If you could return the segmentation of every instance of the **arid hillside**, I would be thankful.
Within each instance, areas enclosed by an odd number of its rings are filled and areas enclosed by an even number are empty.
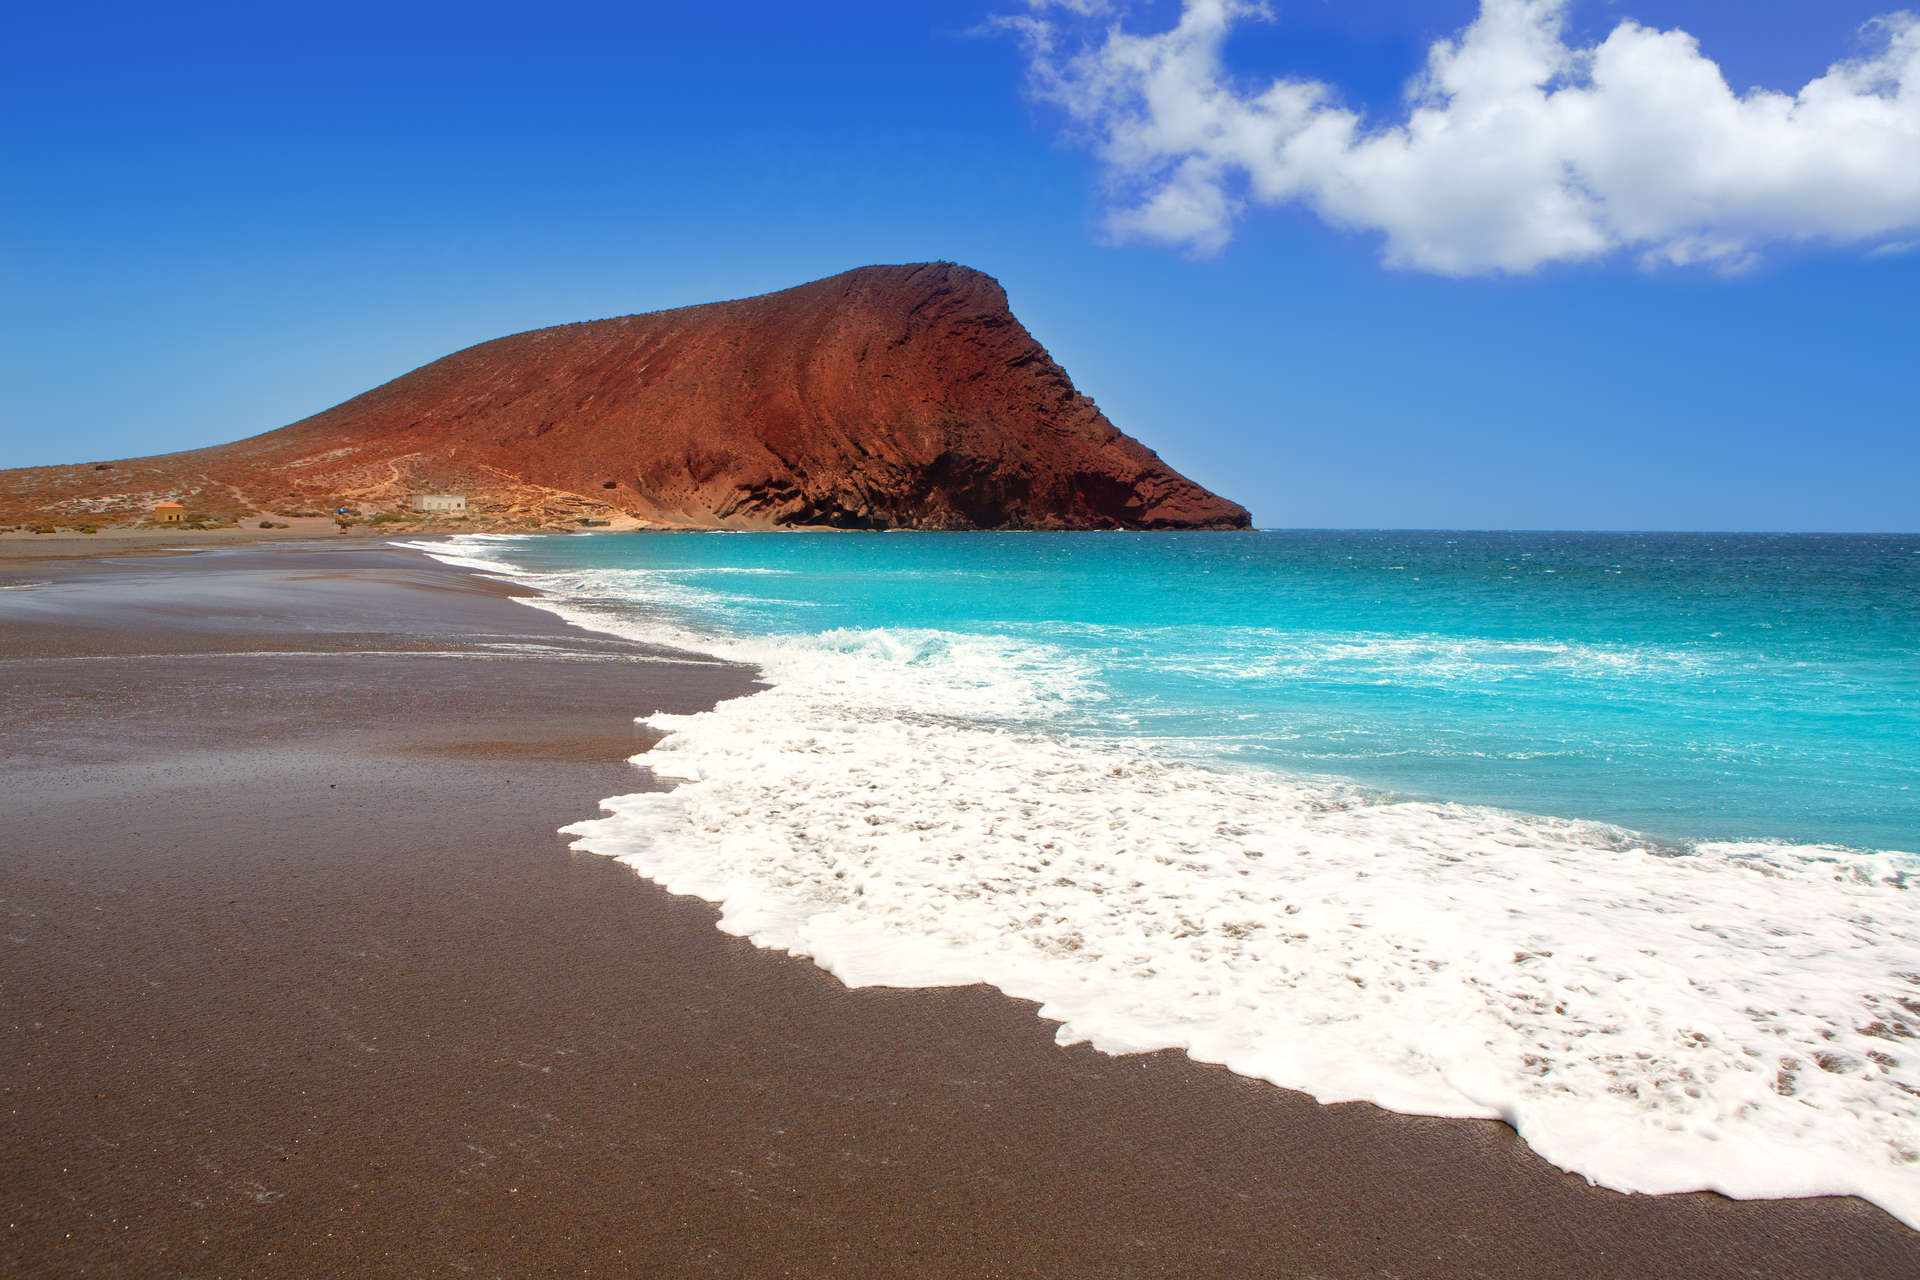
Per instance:
[[[0,523],[73,526],[141,521],[164,499],[208,519],[346,508],[363,517],[402,512],[418,493],[464,494],[471,528],[576,527],[585,523],[699,528],[1158,529],[1246,527],[1247,512],[1171,470],[1149,449],[1115,429],[1010,312],[1004,290],[989,276],[951,263],[863,268],[766,296],[526,332],[462,350],[308,419],[233,444],[150,458],[0,471]]]

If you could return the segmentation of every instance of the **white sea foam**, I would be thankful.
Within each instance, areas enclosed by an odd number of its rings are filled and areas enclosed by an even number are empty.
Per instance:
[[[1705,670],[1705,659],[1683,650],[1612,645],[1360,632],[1291,632],[1242,627],[1226,642],[1181,644],[1184,661],[1171,667],[1174,672],[1226,683],[1266,685],[1285,680],[1339,680],[1351,683],[1446,683],[1453,687],[1494,684],[1545,677],[1610,682],[1625,676],[1675,677]],[[1107,628],[1116,631],[1116,645],[1125,645],[1129,637],[1124,628]]]
[[[722,929],[811,959],[851,985],[932,986],[983,981],[1040,1005],[1060,1039],[1119,1053],[1169,1048],[1329,1100],[1366,1099],[1398,1111],[1505,1119],[1545,1158],[1609,1187],[1651,1193],[1707,1188],[1742,1197],[1857,1193],[1920,1227],[1920,934],[1906,880],[1920,870],[1912,856],[1752,843],[1662,849],[1622,829],[1470,806],[1399,801],[1329,781],[1182,764],[1143,746],[1077,740],[1049,727],[1098,688],[1059,651],[1028,642],[928,632],[872,631],[762,639],[676,632],[668,578],[633,570],[530,577],[556,594],[543,605],[584,624],[760,663],[773,688],[702,714],[653,718],[670,735],[638,762],[672,787],[608,799],[605,817],[571,826],[579,847],[618,858],[670,889],[720,903]],[[636,596],[665,605],[665,619],[633,611]],[[482,547],[467,547],[468,562],[503,569]]]

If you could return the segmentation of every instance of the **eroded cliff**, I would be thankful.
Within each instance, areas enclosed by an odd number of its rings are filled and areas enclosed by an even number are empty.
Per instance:
[[[0,483],[15,519],[87,509],[107,518],[166,496],[214,510],[235,505],[264,510],[400,503],[421,491],[465,492],[479,522],[541,524],[618,513],[661,526],[975,529],[1234,528],[1248,525],[1246,510],[1194,484],[1110,423],[1014,317],[998,282],[964,266],[939,263],[865,268],[761,297],[531,331],[462,350],[306,420],[232,445],[111,464],[5,472]]]

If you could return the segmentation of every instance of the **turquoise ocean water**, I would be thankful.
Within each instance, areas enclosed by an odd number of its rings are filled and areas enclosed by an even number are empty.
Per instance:
[[[1238,765],[1332,774],[1418,796],[1617,822],[1671,839],[1779,839],[1880,849],[1920,849],[1920,538],[1571,534],[1256,533],[1192,535],[639,536],[529,540],[512,545],[511,563],[537,570],[628,569],[671,581],[649,603],[690,632],[735,636],[897,628],[1012,637],[1067,654],[1088,672],[1087,689],[1061,724],[1083,733],[1156,740],[1173,752]]]
[[[672,737],[642,762],[671,789],[610,800],[608,816],[577,828],[582,844],[725,907],[725,928],[810,957],[850,981],[909,985],[982,980],[1040,1001],[1068,1039],[1119,1051],[1170,1046],[1325,1098],[1364,1097],[1402,1110],[1505,1118],[1551,1160],[1626,1190],[1714,1187],[1739,1195],[1852,1191],[1920,1220],[1920,924],[1906,887],[1920,849],[1920,537],[1597,534],[1265,532],[1206,534],[629,535],[461,540],[451,558],[540,586],[549,607],[586,624],[761,665],[772,688],[702,716],[663,719]]]

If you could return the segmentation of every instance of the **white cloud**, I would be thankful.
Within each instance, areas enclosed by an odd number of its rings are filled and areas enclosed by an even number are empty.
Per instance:
[[[1868,57],[1837,63],[1794,95],[1758,89],[1736,95],[1691,35],[1623,22],[1593,48],[1570,48],[1563,37],[1567,0],[1484,0],[1477,20],[1453,37],[1434,44],[1397,120],[1367,122],[1324,83],[1284,78],[1250,86],[1228,71],[1222,48],[1238,25],[1272,18],[1256,0],[1186,0],[1177,26],[1157,34],[1133,34],[1117,23],[1098,30],[1052,10],[1092,14],[1105,0],[1028,0],[1031,12],[1001,25],[1026,43],[1032,92],[1061,109],[1101,162],[1109,200],[1107,226],[1116,236],[1162,241],[1205,254],[1223,249],[1249,206],[1302,204],[1337,226],[1382,235],[1388,264],[1451,275],[1528,272],[1550,263],[1588,261],[1626,251],[1648,265],[1703,263],[1738,271],[1772,245],[1797,242],[1870,245],[1920,230],[1920,17],[1901,11],[1867,24]]]

